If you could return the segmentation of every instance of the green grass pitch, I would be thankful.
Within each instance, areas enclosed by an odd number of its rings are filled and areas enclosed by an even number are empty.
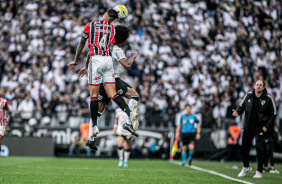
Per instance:
[[[88,183],[97,183],[101,184],[112,183],[117,184],[121,183],[140,184],[150,183],[155,184],[172,183],[215,184],[227,184],[240,183],[205,172],[199,171],[188,167],[184,167],[168,162],[170,161],[152,160],[129,160],[129,168],[118,168],[118,159],[74,158],[57,158],[23,157],[14,157],[0,158],[0,159],[0,184],[14,184],[18,183],[39,184],[49,183],[54,184],[65,183],[69,184]],[[282,164],[276,164],[276,168],[280,171],[280,174],[263,173],[263,179],[256,179],[252,178],[255,173],[256,167],[256,163],[250,163],[254,170],[242,178],[238,178],[237,176],[240,171],[242,163],[240,162],[226,162],[222,163],[218,162],[200,161],[194,161],[193,165],[201,168],[211,170],[238,179],[258,184],[263,184],[267,183],[276,184],[282,183]],[[232,165],[237,165],[239,169],[232,169]]]

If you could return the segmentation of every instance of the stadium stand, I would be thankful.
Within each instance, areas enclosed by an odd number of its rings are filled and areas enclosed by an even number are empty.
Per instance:
[[[124,21],[116,21],[115,24],[126,24],[133,30],[128,40],[126,56],[133,50],[139,52],[133,67],[127,71],[123,70],[122,78],[132,85],[140,95],[139,111],[140,115],[141,129],[150,129],[175,127],[175,118],[187,102],[193,106],[192,112],[199,116],[203,128],[221,128],[228,115],[228,109],[235,106],[242,100],[246,93],[252,89],[252,84],[258,79],[265,79],[268,92],[274,99],[278,110],[277,123],[282,125],[282,103],[281,20],[281,1],[273,0],[269,1],[243,0],[217,0],[199,1],[177,0],[173,1],[165,0],[106,0],[98,1],[62,0],[49,0],[9,1],[0,1],[0,74],[1,88],[9,102],[11,112],[9,133],[16,127],[23,127],[27,135],[32,135],[33,126],[28,123],[30,118],[35,118],[37,126],[51,129],[55,127],[77,127],[82,123],[87,122],[90,116],[88,107],[89,99],[89,94],[86,77],[80,78],[76,75],[83,64],[71,69],[66,65],[73,60],[77,45],[84,27],[86,23],[101,18],[104,12],[117,4],[124,4],[130,13]],[[100,120],[100,126],[111,129],[115,104],[111,104],[106,110]],[[86,46],[80,60],[85,61],[88,50]],[[44,135],[51,135],[52,131],[46,131]],[[236,118],[235,122],[242,123],[240,118]]]

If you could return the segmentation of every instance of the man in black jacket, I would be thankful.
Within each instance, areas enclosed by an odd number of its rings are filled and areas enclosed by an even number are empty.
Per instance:
[[[244,177],[248,173],[253,169],[249,165],[249,152],[254,136],[256,139],[256,148],[258,160],[258,164],[256,173],[254,178],[261,178],[263,169],[264,141],[264,134],[267,132],[272,132],[274,129],[274,123],[276,112],[275,104],[272,98],[267,94],[264,81],[258,80],[255,84],[253,92],[248,92],[241,103],[239,105],[235,111],[233,108],[233,116],[237,117],[237,116],[242,114],[245,111],[243,138],[242,143],[242,154],[243,162],[244,166],[238,176],[239,177]]]

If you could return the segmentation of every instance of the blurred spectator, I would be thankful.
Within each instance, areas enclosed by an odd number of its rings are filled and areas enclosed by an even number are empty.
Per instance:
[[[75,139],[71,144],[69,148],[69,152],[68,154],[69,156],[73,156],[74,152],[74,151],[78,151],[80,152],[81,150],[85,150],[88,157],[89,156],[90,158],[91,154],[91,151],[89,147],[85,146],[86,141],[85,141],[84,137],[80,134],[79,135],[75,137]]]
[[[107,136],[106,136],[102,138],[101,139],[98,147],[98,151],[96,151],[95,155],[99,157],[100,156],[102,155],[100,154],[105,154],[107,156],[112,156],[113,152],[113,140],[111,139]]]
[[[178,105],[181,110],[186,103],[195,104],[194,110],[202,114],[202,126],[207,128],[216,127],[213,119],[223,120],[227,110],[229,99],[237,99],[239,94],[245,95],[252,88],[251,84],[260,79],[265,80],[271,95],[275,93],[275,102],[278,108],[281,103],[282,78],[281,73],[281,2],[276,0],[270,1],[217,1],[213,0],[203,1],[175,1],[170,4],[166,1],[133,1],[129,3],[124,3],[129,11],[128,17],[123,21],[116,21],[115,24],[124,24],[130,26],[132,30],[126,49],[130,52],[134,50],[139,52],[136,61],[130,70],[123,70],[122,76],[130,81],[134,81],[134,88],[140,95],[144,124],[144,128],[151,126],[154,121],[153,113],[156,103],[164,119],[156,126],[166,126],[167,121],[173,121]],[[74,0],[62,1],[39,1],[32,0],[24,1],[0,2],[2,13],[0,17],[0,24],[2,28],[0,32],[0,87],[17,110],[11,113],[13,119],[19,109],[23,111],[23,106],[19,108],[23,98],[27,95],[27,91],[31,92],[30,98],[36,101],[28,109],[36,110],[44,115],[51,110],[50,118],[58,111],[64,114],[59,122],[65,122],[73,110],[77,110],[77,115],[85,118],[89,116],[86,105],[89,94],[87,88],[87,78],[78,78],[76,74],[83,64],[71,69],[67,68],[66,64],[72,61],[75,54],[77,44],[84,27],[88,22],[100,19],[104,12],[116,4],[111,1],[78,1]],[[84,60],[89,49],[85,48],[80,59]],[[65,106],[59,103],[59,98],[64,98],[64,103],[67,107],[66,113]],[[26,122],[32,115],[23,118]]]
[[[26,96],[19,104],[18,107],[18,109],[17,109],[20,114],[21,117],[24,122],[26,122],[31,118],[33,117],[33,113],[35,109],[35,105],[34,101],[30,98],[30,94],[28,92]]]

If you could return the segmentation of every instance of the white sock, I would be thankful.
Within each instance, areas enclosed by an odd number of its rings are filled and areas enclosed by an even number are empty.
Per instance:
[[[125,151],[124,154],[124,162],[128,162],[129,157],[130,155],[130,151]]]
[[[118,155],[120,160],[123,160],[123,156],[124,150],[122,149],[118,149]]]
[[[136,100],[131,98],[129,101],[128,105],[131,111],[136,113],[137,111],[138,100],[137,102]]]
[[[132,125],[132,124],[129,117],[128,118],[126,122],[126,124],[131,125]]]

